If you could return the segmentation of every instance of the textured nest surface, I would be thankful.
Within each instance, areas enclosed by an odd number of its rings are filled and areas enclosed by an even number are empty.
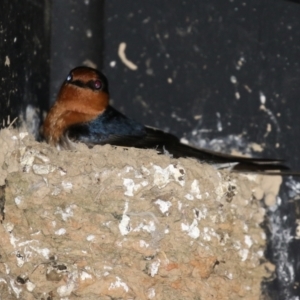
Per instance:
[[[265,235],[259,224],[263,221],[264,211],[260,202],[264,195],[271,201],[277,192],[281,178],[256,175],[243,175],[217,171],[211,166],[189,159],[176,160],[151,150],[126,149],[109,146],[96,147],[89,149],[84,145],[78,145],[77,151],[59,151],[43,143],[35,142],[27,133],[5,129],[0,132],[1,149],[0,154],[0,192],[1,204],[4,208],[0,230],[1,239],[0,294],[3,299],[259,299],[261,294],[261,282],[272,269],[272,265],[264,260]]]

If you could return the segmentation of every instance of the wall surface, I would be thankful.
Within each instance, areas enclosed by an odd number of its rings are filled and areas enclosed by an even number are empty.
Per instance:
[[[50,18],[51,10],[50,0],[34,1],[25,0],[21,2],[16,0],[1,0],[0,25],[0,60],[1,64],[0,73],[1,78],[0,87],[1,102],[0,103],[0,119],[1,127],[8,126],[17,116],[19,122],[25,120],[33,133],[37,133],[41,118],[41,112],[48,107],[50,71]]]
[[[130,1],[124,6],[120,6],[119,1],[109,1],[106,5],[105,30],[105,71],[109,77],[111,94],[116,106],[124,112],[148,124],[172,131],[181,137],[185,136],[201,145],[219,137],[224,145],[233,141],[229,136],[239,137],[239,143],[254,142],[262,145],[264,153],[270,156],[284,156],[287,147],[295,159],[292,165],[300,167],[300,163],[294,139],[294,130],[300,130],[294,123],[295,116],[299,115],[300,107],[296,104],[299,93],[300,64],[297,58],[300,52],[299,5],[287,2],[269,0],[245,2],[212,0],[214,1],[182,1],[176,6],[170,6],[167,1],[153,1],[142,5],[135,1]],[[123,42],[127,43],[126,57],[136,64],[138,70],[130,70],[118,57],[118,47]],[[213,147],[225,147],[215,141]]]

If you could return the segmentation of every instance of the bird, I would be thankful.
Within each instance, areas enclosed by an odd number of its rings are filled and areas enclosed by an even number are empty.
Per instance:
[[[147,126],[126,116],[114,108],[109,103],[110,98],[108,80],[104,74],[96,69],[84,66],[80,66],[71,70],[62,84],[55,102],[46,117],[42,127],[42,136],[47,143],[60,149],[73,149],[75,144],[79,142],[83,143],[90,147],[97,145],[110,144],[114,146],[129,147],[133,147],[143,149],[154,149],[160,154],[166,154],[170,155],[174,158],[185,157],[193,158],[206,163],[212,164],[218,168],[229,168],[233,171],[244,172],[253,172],[274,175],[293,175],[294,173],[279,159],[257,158],[237,156],[213,151],[208,149],[194,147],[180,142],[179,138],[172,134],[153,127]]]

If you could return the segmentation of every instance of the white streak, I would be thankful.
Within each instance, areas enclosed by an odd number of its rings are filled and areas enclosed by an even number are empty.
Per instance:
[[[121,60],[128,68],[132,70],[136,70],[138,69],[137,65],[134,64],[134,63],[127,59],[125,52],[126,46],[127,46],[126,43],[123,42],[119,44],[118,53],[119,56]]]

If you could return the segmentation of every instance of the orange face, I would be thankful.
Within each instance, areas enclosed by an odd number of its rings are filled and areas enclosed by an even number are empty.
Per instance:
[[[68,127],[75,124],[84,123],[94,119],[103,112],[109,104],[108,83],[104,75],[98,71],[94,69],[86,67],[79,67],[72,70],[63,84],[59,92],[56,102],[50,110],[45,120],[43,127],[43,134],[47,142],[53,145],[58,144],[60,139]]]

